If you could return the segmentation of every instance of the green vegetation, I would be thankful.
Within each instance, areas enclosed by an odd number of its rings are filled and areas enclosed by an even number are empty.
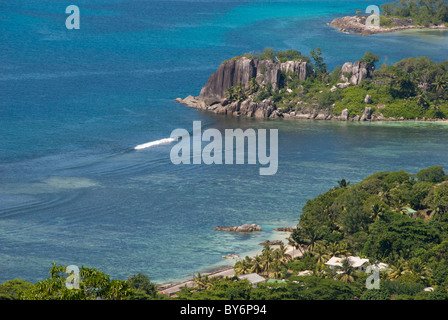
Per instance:
[[[66,282],[69,275],[65,272],[66,267],[54,263],[49,271],[50,277],[34,284],[21,280],[10,280],[0,285],[0,300],[129,300],[141,300],[160,299],[165,298],[157,292],[157,288],[155,284],[151,283],[146,275],[140,274],[131,276],[126,280],[110,279],[109,275],[93,268],[81,267],[79,273],[79,288],[71,288],[67,287]]]
[[[253,287],[248,281],[235,278],[210,278],[198,275],[195,287],[183,289],[178,295],[179,299],[260,299],[335,300],[339,299],[384,300],[448,300],[448,177],[440,166],[434,166],[420,171],[416,174],[410,174],[402,170],[394,172],[378,172],[353,185],[344,179],[338,180],[338,186],[306,202],[298,226],[288,240],[304,253],[300,258],[293,260],[283,255],[284,247],[275,250],[266,246],[261,255],[251,258],[247,257],[235,264],[236,274],[257,273],[271,279],[283,279],[277,283],[268,281]],[[348,259],[343,260],[341,267],[333,269],[324,264],[333,256],[341,257],[356,256],[367,258],[372,263],[387,262],[388,268],[380,272],[380,289],[366,289],[366,281],[369,274],[352,267]],[[306,270],[311,274],[306,276],[297,274]],[[432,290],[423,290],[431,286]]]
[[[266,59],[271,60],[275,59],[281,62],[292,61],[301,61],[310,62],[310,58],[302,55],[300,51],[290,49],[283,51],[275,51],[274,48],[269,47],[260,52],[254,53],[247,53],[222,61],[224,63],[230,60],[237,60],[243,57],[245,57],[249,59],[256,58],[260,60]]]
[[[389,17],[405,18],[412,19],[416,24],[424,26],[435,25],[440,25],[448,22],[448,2],[443,0],[401,0],[381,5],[382,14],[388,18],[380,20],[382,27],[384,22],[387,23]]]
[[[298,258],[292,259],[283,245],[275,249],[267,245],[259,256],[244,258],[234,264],[235,276],[224,278],[198,274],[194,279],[194,286],[182,288],[173,299],[278,300],[286,299],[309,300],[448,300],[448,176],[440,166],[433,166],[412,174],[402,170],[390,172],[383,171],[373,174],[356,184],[352,184],[344,178],[337,182],[337,186],[305,203],[297,226],[287,241],[303,254]],[[47,300],[95,300],[100,299],[115,300],[130,299],[135,300],[170,299],[158,292],[158,288],[143,274],[134,275],[125,280],[110,279],[109,275],[95,269],[82,267],[79,273],[79,288],[71,289],[66,286],[67,275],[63,266],[53,264],[49,272],[49,278],[33,284],[18,279],[7,281],[0,285],[0,299]],[[368,264],[386,264],[380,272],[380,289],[368,289],[369,272],[353,267],[348,256],[360,257],[368,260]],[[256,273],[270,280],[253,286],[247,279],[239,280],[238,275]],[[332,257],[342,258],[340,266],[330,267],[325,263]]]
[[[372,70],[370,76],[362,80],[360,84],[339,88],[337,83],[343,83],[342,77],[351,78],[351,74],[342,74],[341,66],[336,66],[332,72],[328,71],[320,47],[310,51],[311,58],[305,59],[300,52],[292,50],[275,52],[270,48],[265,50],[257,57],[265,59],[280,57],[280,61],[288,59],[307,61],[314,69],[314,73],[310,74],[306,80],[300,80],[297,74],[281,72],[278,88],[274,88],[270,82],[265,85],[259,84],[255,78],[251,78],[249,88],[240,83],[236,86],[227,89],[227,98],[229,102],[238,101],[243,101],[250,98],[254,101],[261,101],[265,99],[271,99],[276,105],[280,112],[288,113],[293,111],[297,113],[324,113],[339,116],[344,109],[348,110],[349,117],[361,116],[366,107],[370,107],[373,111],[372,116],[379,119],[443,119],[448,118],[448,61],[437,63],[426,57],[408,58],[391,65],[382,64],[377,70],[376,65],[380,61],[380,57],[368,51],[359,61],[366,64],[366,68]],[[367,94],[371,97],[371,101],[365,102]]]
[[[283,244],[280,247],[274,250],[270,246],[266,246],[263,250],[261,255],[257,255],[253,258],[247,257],[242,260],[237,262],[234,267],[236,275],[239,275],[249,273],[257,273],[275,279],[281,279],[287,272],[287,263],[291,261],[292,259],[290,255],[286,253],[286,248]]]

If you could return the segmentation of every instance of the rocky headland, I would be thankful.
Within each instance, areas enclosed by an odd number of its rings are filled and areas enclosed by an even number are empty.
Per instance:
[[[302,61],[288,61],[283,63],[273,60],[260,60],[256,58],[240,57],[242,58],[228,60],[219,66],[218,70],[211,75],[208,81],[202,89],[199,96],[195,97],[190,95],[183,99],[179,97],[175,100],[185,105],[213,112],[222,115],[243,116],[259,118],[286,118],[301,119],[354,121],[377,120],[400,120],[392,118],[385,118],[381,114],[373,115],[373,109],[370,105],[370,96],[365,97],[366,106],[362,114],[350,117],[347,108],[337,115],[328,110],[321,110],[312,106],[301,112],[283,112],[271,99],[257,100],[255,96],[249,95],[245,100],[230,101],[226,95],[226,90],[241,83],[245,89],[249,91],[250,81],[253,77],[260,87],[264,87],[269,83],[274,90],[281,87],[281,74],[294,74],[301,80],[305,80],[309,77],[314,75],[314,70],[310,63]],[[372,76],[374,69],[365,62],[357,61],[345,63],[342,67],[340,82],[331,88],[332,92],[354,85],[358,85],[365,79]]]
[[[224,61],[210,77],[197,97],[190,95],[185,98],[174,99],[185,105],[222,115],[261,118],[278,118],[346,121],[383,121],[416,120],[438,121],[445,120],[448,113],[444,108],[441,89],[446,81],[440,76],[444,69],[444,64],[436,64],[423,58],[413,58],[405,59],[393,66],[375,70],[375,64],[380,58],[368,52],[365,57],[357,61],[345,63],[329,74],[326,70],[324,75],[307,56],[281,62],[275,55],[273,59],[261,59],[257,56],[247,54]],[[409,83],[406,77],[411,69],[415,74],[413,83]],[[433,70],[429,70],[425,65],[432,65]],[[422,72],[417,73],[417,68],[422,68]],[[438,80],[438,87],[434,84]],[[421,77],[426,72],[427,76]]]
[[[329,25],[337,29],[342,32],[351,33],[361,35],[369,35],[379,33],[388,33],[398,31],[413,29],[447,29],[446,25],[429,25],[427,26],[417,25],[414,20],[410,19],[393,17],[383,18],[385,21],[378,26],[370,26],[366,25],[367,15],[362,15],[358,16],[347,16],[339,18],[334,19]]]
[[[272,60],[260,60],[256,57],[252,58],[243,57],[236,59],[231,59],[226,61],[219,66],[218,70],[211,75],[208,81],[202,89],[198,97],[189,96],[184,99],[177,98],[176,101],[192,107],[212,111],[218,114],[253,117],[260,118],[274,118],[283,116],[278,110],[274,102],[268,99],[260,101],[255,101],[254,97],[249,96],[245,101],[230,101],[226,96],[226,91],[229,87],[233,87],[241,83],[247,89],[249,89],[249,82],[253,77],[259,86],[265,87],[269,83],[274,90],[280,87],[281,75],[282,71],[286,73],[291,72],[296,74],[300,80],[306,80],[314,71],[312,67],[308,62],[300,61],[289,61],[282,63]]]

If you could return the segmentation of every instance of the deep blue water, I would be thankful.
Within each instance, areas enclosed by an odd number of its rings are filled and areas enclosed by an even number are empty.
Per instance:
[[[437,62],[446,60],[448,37],[446,32],[405,32],[364,37],[340,33],[325,24],[335,17],[351,14],[370,5],[371,1],[129,1],[75,1],[81,11],[81,30],[66,30],[65,25],[67,1],[19,1],[0,2],[0,282],[18,277],[33,282],[45,278],[52,262],[99,268],[114,277],[123,279],[138,272],[146,273],[155,282],[175,281],[229,263],[222,255],[230,252],[245,254],[261,248],[257,244],[267,239],[282,238],[284,234],[273,231],[274,227],[295,225],[305,201],[332,187],[342,178],[355,182],[376,171],[405,169],[412,173],[431,165],[447,165],[448,125],[441,123],[351,123],[304,121],[239,119],[217,116],[177,104],[172,99],[198,93],[212,72],[227,58],[267,47],[298,50],[305,54],[321,46],[329,68],[359,59],[367,50],[380,55],[383,62],[392,63],[407,57],[427,55]],[[172,130],[182,127],[190,131],[196,119],[209,128],[270,128],[279,130],[279,169],[275,176],[260,176],[255,165],[172,165],[169,156],[172,145],[161,145],[140,151],[132,150],[136,145],[169,137]],[[262,225],[263,232],[250,236],[213,231],[213,226],[255,223]]]

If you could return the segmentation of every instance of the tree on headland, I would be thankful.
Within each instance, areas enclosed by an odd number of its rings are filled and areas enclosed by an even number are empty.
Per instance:
[[[447,1],[443,0],[402,0],[388,3],[381,5],[382,13],[385,16],[404,18],[411,19],[421,25],[427,26],[431,24],[439,25],[448,22],[448,5]]]
[[[360,59],[361,62],[365,62],[369,68],[374,68],[376,63],[380,61],[380,57],[379,56],[374,54],[370,52],[365,52],[364,57]]]
[[[345,178],[344,178],[340,180],[339,179],[338,184],[340,188],[344,188],[348,186],[350,183],[351,182],[347,182]]]
[[[321,48],[317,48],[310,51],[310,54],[313,60],[313,66],[317,76],[319,80],[320,79],[321,79],[327,75],[328,71],[327,72],[327,67],[324,61],[326,60],[322,57],[322,52]]]

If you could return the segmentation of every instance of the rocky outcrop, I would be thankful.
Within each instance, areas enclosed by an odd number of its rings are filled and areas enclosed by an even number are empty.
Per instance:
[[[299,79],[304,80],[313,75],[314,71],[310,64],[304,61],[289,61],[282,63],[272,60],[262,60],[248,55],[225,61],[219,67],[210,77],[197,98],[190,95],[183,99],[179,97],[175,100],[185,105],[213,112],[221,115],[242,116],[260,118],[285,118],[319,120],[360,121],[394,121],[403,119],[385,118],[380,111],[385,105],[377,105],[371,95],[366,95],[363,101],[358,102],[365,108],[362,114],[350,114],[349,110],[345,109],[339,114],[335,109],[337,102],[330,105],[324,105],[319,102],[318,95],[324,91],[317,92],[315,97],[310,100],[301,101],[304,91],[303,85],[299,85],[295,88],[289,87],[280,91],[281,97],[277,92],[266,95],[266,85],[271,84],[273,89],[277,88],[285,83],[291,86],[293,82],[288,84],[292,74],[296,75]],[[346,62],[341,69],[341,82],[333,83],[332,88],[328,87],[328,92],[334,92],[358,85],[367,78],[373,77],[374,66],[362,60],[354,62]],[[228,87],[236,88],[229,97],[230,101],[226,96]],[[237,85],[241,83],[245,90]],[[295,91],[292,97],[287,95]],[[274,101],[278,101],[279,109]],[[267,96],[267,99],[261,100],[260,99]]]
[[[295,227],[282,227],[274,228],[275,231],[288,232],[292,232],[297,229],[297,226],[293,226]]]
[[[374,69],[374,65],[369,65],[365,62],[357,61],[353,63],[348,62],[343,65],[341,71],[341,80],[348,82],[354,85],[360,85],[361,81],[372,76]]]
[[[371,107],[366,107],[363,112],[362,117],[361,115],[360,121],[364,121],[371,120],[373,111]]]
[[[300,80],[306,80],[310,75],[314,73],[314,71],[312,67],[309,63],[301,61],[286,61],[288,62],[281,63],[280,67],[281,71],[282,71],[287,75],[290,73],[296,74]]]
[[[279,88],[282,71],[286,76],[292,73],[297,75],[299,79],[306,80],[314,71],[309,63],[302,61],[289,61],[282,63],[272,60],[265,59],[261,60],[255,57],[250,58],[244,56],[237,59],[231,59],[224,62],[220,65],[216,72],[211,75],[201,91],[198,97],[189,96],[184,99],[178,98],[177,101],[187,105],[221,114],[242,115],[252,117],[278,117],[282,115],[278,112],[277,113],[275,104],[269,100],[255,102],[250,98],[242,102],[238,101],[229,102],[226,98],[226,90],[230,87],[235,87],[240,83],[248,90],[250,80],[254,78],[259,86],[264,87],[270,83],[273,89]]]
[[[240,226],[218,226],[213,229],[219,231],[239,232],[247,232],[262,231],[261,227],[259,225],[253,224],[244,224]]]
[[[261,243],[259,243],[259,245],[266,246],[273,246],[280,245],[284,244],[283,241],[279,240],[275,240],[271,241],[267,240]]]
[[[240,82],[246,86],[251,78],[256,78],[259,85],[266,86],[269,82],[274,89],[279,87],[281,71],[287,73],[291,72],[297,74],[300,80],[305,80],[314,71],[309,63],[301,61],[289,61],[282,63],[272,60],[260,60],[257,58],[248,58],[244,56],[240,58],[228,60],[221,64],[217,71],[212,74],[203,88],[200,93],[199,98],[206,101],[215,100],[220,100],[225,98],[225,93],[228,88],[236,85]]]
[[[190,95],[184,99],[177,98],[176,101],[189,106],[205,110],[212,111],[216,114],[238,116],[243,116],[259,118],[278,118],[284,116],[278,111],[274,102],[268,99],[262,101],[254,102],[251,98],[241,102],[239,101],[229,102],[225,99],[217,101],[210,105],[200,98],[196,98]]]
[[[343,110],[342,111],[339,117],[340,120],[347,121],[349,117],[348,110],[347,108]]]
[[[262,86],[266,86],[269,82],[271,84],[273,89],[279,88],[280,77],[281,73],[281,64],[275,61],[269,60],[261,60],[255,59],[258,63],[256,78],[257,82]]]
[[[216,72],[212,73],[208,81],[202,89],[199,96],[202,100],[214,100],[212,99],[220,100],[225,98],[225,92],[229,87],[237,85],[240,81],[244,85],[248,83],[250,79],[257,76],[258,59],[250,59],[246,57],[243,57],[236,60],[231,59],[221,64]]]

